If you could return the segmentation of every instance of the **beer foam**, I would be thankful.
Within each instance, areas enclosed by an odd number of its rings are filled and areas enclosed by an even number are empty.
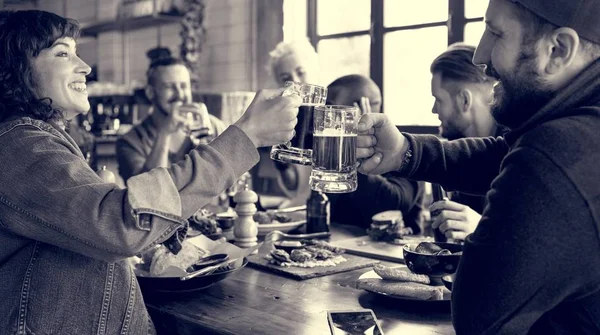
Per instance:
[[[318,137],[356,137],[357,135],[358,134],[354,134],[344,133],[343,130],[337,129],[333,129],[329,128],[327,129],[323,129],[323,131],[316,132],[312,135]]]

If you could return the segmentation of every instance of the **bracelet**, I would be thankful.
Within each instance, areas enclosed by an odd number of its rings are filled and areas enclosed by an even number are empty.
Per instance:
[[[399,169],[396,171],[401,172],[402,172],[407,165],[409,164],[412,157],[413,156],[412,149],[409,141],[409,146],[407,150],[404,154],[403,157],[402,162]]]

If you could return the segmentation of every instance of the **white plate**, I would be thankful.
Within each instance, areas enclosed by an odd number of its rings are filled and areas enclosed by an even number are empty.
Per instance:
[[[265,236],[270,232],[276,230],[286,233],[302,226],[306,223],[306,211],[298,211],[300,212],[286,213],[292,220],[291,222],[283,223],[258,224],[258,236]]]

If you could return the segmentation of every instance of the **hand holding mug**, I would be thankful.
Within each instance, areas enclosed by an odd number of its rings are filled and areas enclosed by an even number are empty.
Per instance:
[[[207,107],[204,103],[185,103],[187,104],[182,104],[177,107],[177,112],[181,117],[185,119],[183,126],[183,130],[188,133],[192,131],[202,129],[206,129],[210,132],[210,119]]]
[[[405,153],[408,148],[408,141],[399,131],[387,116],[383,114],[376,113],[362,115],[358,128],[357,155],[357,159],[365,159],[360,163],[359,172],[366,174],[380,174],[399,169],[401,165]]]
[[[265,89],[258,92],[249,107],[235,124],[239,128],[252,140],[256,147],[272,146],[273,145],[287,142],[293,137],[293,133],[297,120],[298,108],[302,103],[302,99],[297,95],[282,96],[284,88],[278,89]]]

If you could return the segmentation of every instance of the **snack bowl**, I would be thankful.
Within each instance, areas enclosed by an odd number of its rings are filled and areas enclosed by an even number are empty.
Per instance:
[[[463,248],[462,244],[437,242],[422,242],[418,244],[407,244],[403,246],[403,254],[405,263],[411,272],[418,274],[424,274],[429,276],[433,285],[443,285],[441,277],[447,274],[452,274],[456,272]],[[449,253],[436,254],[432,252],[427,252],[425,248],[418,246],[425,246],[430,247],[434,250],[434,248],[441,248],[449,251]]]
[[[235,218],[237,217],[235,213],[229,213],[225,212],[227,213],[220,213],[216,215],[216,220],[218,223],[220,228],[224,230],[232,228],[234,226]]]

